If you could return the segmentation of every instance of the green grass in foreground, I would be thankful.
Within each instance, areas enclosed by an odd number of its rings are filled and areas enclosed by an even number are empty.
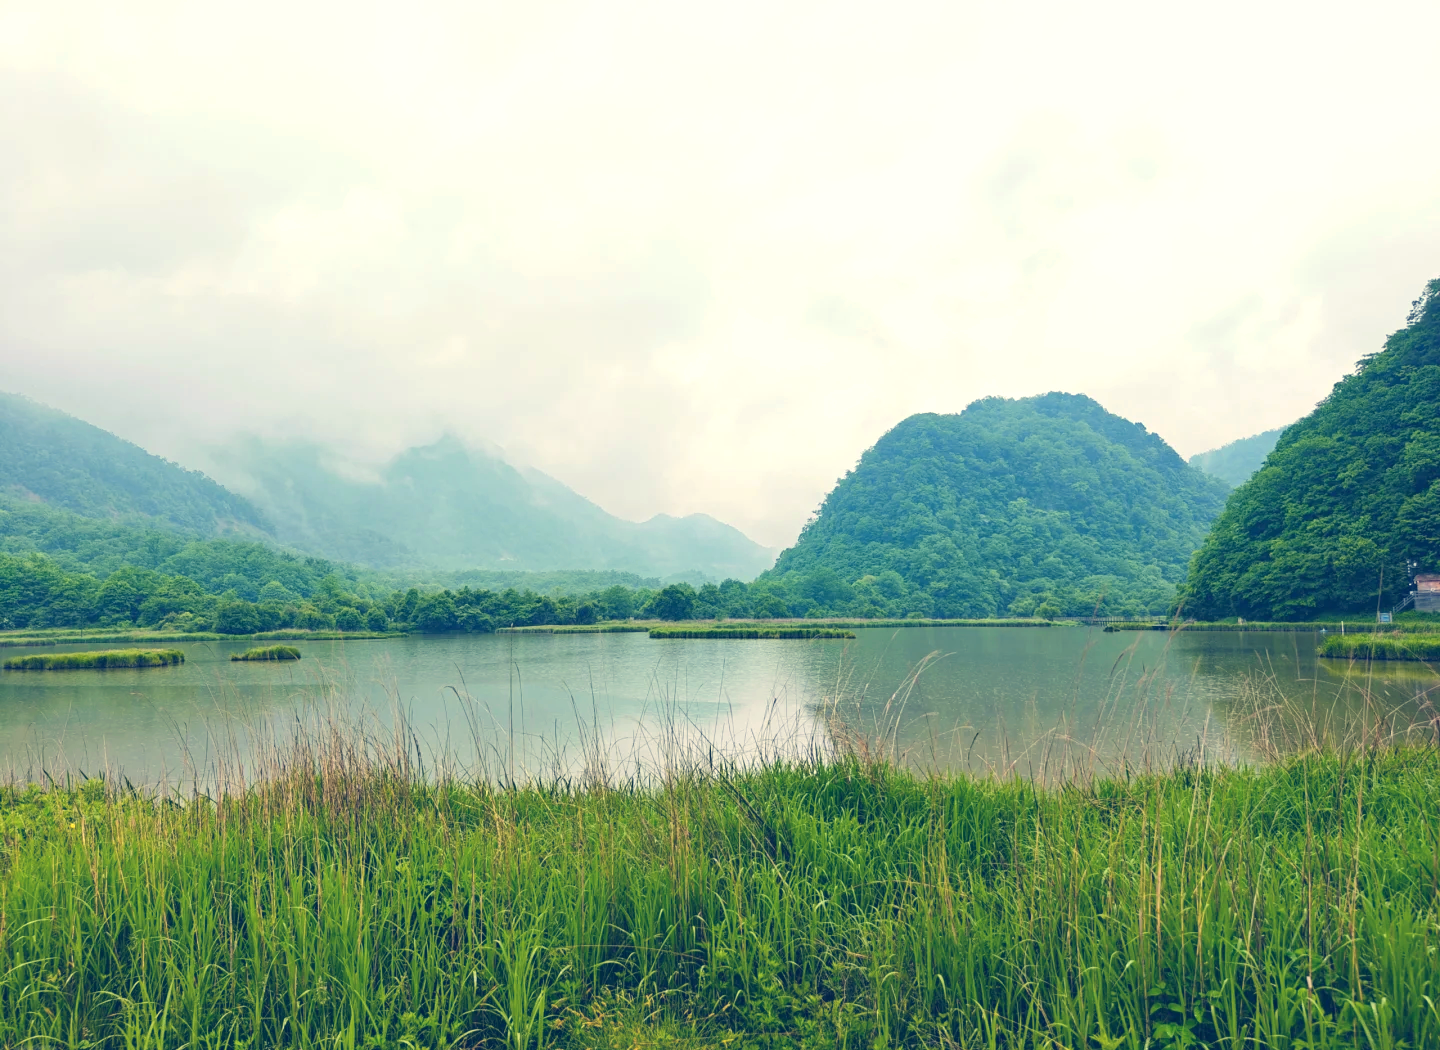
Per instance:
[[[828,627],[746,627],[726,626],[704,627],[678,627],[669,626],[652,629],[648,637],[655,639],[856,639],[853,631]]]
[[[40,654],[6,659],[2,667],[7,670],[57,670],[158,667],[184,663],[184,654],[178,650],[133,650],[112,650],[57,654]]]
[[[1440,634],[1425,635],[1328,635],[1318,648],[1321,656],[1354,659],[1425,661],[1440,660]]]
[[[264,647],[255,647],[230,656],[230,661],[291,661],[301,659],[301,651],[294,646],[280,645]]]
[[[511,788],[417,783],[403,768],[337,747],[226,799],[162,805],[90,784],[75,790],[11,789],[0,794],[5,888],[0,905],[0,1045],[119,1047],[703,1047],[1264,1048],[1440,1047],[1440,753],[1431,748],[1308,754],[1262,770],[1195,768],[1050,790],[1023,781],[923,778],[851,760],[705,773],[670,772],[657,787]]]

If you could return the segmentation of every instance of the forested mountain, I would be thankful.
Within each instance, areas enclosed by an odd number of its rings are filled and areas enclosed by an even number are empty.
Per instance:
[[[228,532],[260,534],[267,528],[264,518],[250,502],[231,493],[203,474],[180,467],[92,425],[17,395],[0,393],[0,492],[94,518],[145,517],[160,525],[207,535]]]
[[[1286,429],[1259,472],[1235,491],[1191,567],[1185,590],[1187,612],[1206,618],[1302,619],[1316,614],[1389,608],[1407,589],[1406,560],[1413,557],[1425,571],[1440,571],[1440,280],[1432,281],[1414,305],[1406,327],[1390,335],[1380,352],[1365,356],[1312,413]]]
[[[958,415],[913,415],[888,432],[836,486],[795,544],[763,579],[807,579],[812,590],[834,592],[823,604],[860,613],[862,608],[949,617],[1006,614],[1085,614],[1098,605],[1107,612],[1163,611],[1208,525],[1224,504],[1226,486],[1185,463],[1157,434],[1110,413],[1086,396],[1055,393],[1019,400],[989,398],[975,402]]]
[[[1189,461],[1190,465],[1224,481],[1231,486],[1239,486],[1249,479],[1262,465],[1284,431],[1282,427],[1231,442],[1218,448],[1193,455]]]
[[[752,578],[772,562],[773,554],[733,528],[701,513],[678,519],[662,514],[640,524],[616,518],[554,479],[538,471],[518,467],[447,436],[430,445],[408,449],[368,476],[334,463],[321,447],[302,444],[273,445],[252,438],[215,452],[215,473],[249,496],[270,516],[282,541],[326,556],[382,567],[433,565],[438,567],[508,570],[613,570],[660,578],[695,572],[717,578]]]

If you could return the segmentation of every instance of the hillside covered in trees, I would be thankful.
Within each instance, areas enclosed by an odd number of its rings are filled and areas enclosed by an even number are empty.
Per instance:
[[[1184,592],[1187,613],[1203,618],[1302,619],[1329,612],[1374,610],[1377,600],[1387,610],[1407,589],[1406,560],[1415,559],[1423,571],[1440,571],[1440,280],[1434,280],[1415,303],[1406,327],[1390,335],[1381,351],[1360,359],[1354,373],[1341,380],[1311,414],[1288,427],[1256,476],[1236,490],[1192,564]]]
[[[955,415],[912,415],[886,434],[836,486],[793,546],[762,580],[802,580],[830,608],[947,617],[1062,614],[1160,612],[1171,600],[1191,555],[1224,502],[1226,485],[1189,466],[1170,446],[1143,426],[1113,415],[1087,396],[1054,393],[1018,400],[987,397]]]
[[[207,535],[229,532],[263,535],[269,527],[263,516],[249,501],[229,491],[202,473],[185,469],[95,426],[17,395],[0,393],[0,494],[52,506],[92,518],[144,518],[159,526]]]

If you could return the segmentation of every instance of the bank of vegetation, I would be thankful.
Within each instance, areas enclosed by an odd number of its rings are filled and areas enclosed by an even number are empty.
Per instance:
[[[184,663],[184,653],[178,650],[146,650],[130,649],[54,654],[39,654],[7,658],[2,667],[7,670],[69,670],[162,667]]]
[[[294,646],[280,645],[264,647],[254,647],[230,656],[231,661],[292,661],[301,659],[301,651]]]
[[[1374,633],[1434,634],[1440,626],[1433,618],[1426,617],[1381,624],[1374,622],[1372,613],[1372,619],[1291,621],[1283,622],[1257,621],[1203,621],[1175,619],[1169,621],[1111,622],[1106,625],[1106,631],[1184,630],[1191,631],[1243,633],[1248,632],[1315,633],[1334,633],[1338,635],[1368,635]]]
[[[252,784],[174,806],[103,786],[4,789],[5,894],[0,899],[0,1043],[22,1045],[277,1047],[327,1045],[435,1047],[990,1047],[1216,1048],[1440,1046],[1440,751],[1426,747],[1314,752],[1258,770],[1181,765],[1169,773],[1042,787],[1022,780],[922,777],[852,757],[728,766],[675,764],[639,782],[601,775],[512,787],[419,778],[409,756],[346,743],[299,747]]]

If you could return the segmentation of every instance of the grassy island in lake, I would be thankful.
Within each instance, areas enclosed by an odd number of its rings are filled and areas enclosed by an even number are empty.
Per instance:
[[[39,654],[5,659],[3,666],[5,670],[56,670],[162,667],[184,663],[184,654],[178,650],[143,650],[133,649],[54,654]]]
[[[251,648],[241,653],[231,654],[230,661],[288,661],[301,659],[301,651],[294,646],[280,645],[273,646]]]
[[[1411,635],[1331,634],[1319,646],[1319,654],[1324,657],[1365,660],[1440,661],[1440,634]]]

